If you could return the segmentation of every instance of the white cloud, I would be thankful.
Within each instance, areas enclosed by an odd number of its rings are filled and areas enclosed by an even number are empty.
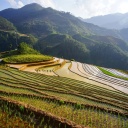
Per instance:
[[[102,15],[113,13],[121,12],[122,13],[128,12],[128,0],[5,0],[9,2],[12,7],[18,8],[23,6],[24,5],[32,3],[37,3],[43,6],[44,7],[51,7],[57,10],[63,10],[61,11],[71,12],[71,14],[85,18],[88,18],[93,16]]]
[[[37,3],[43,6],[44,7],[50,7],[55,8],[54,2],[51,0],[29,0],[29,3]]]
[[[128,0],[75,0],[74,6],[73,11],[72,9],[74,15],[83,17],[85,18],[99,15],[103,15],[107,14],[120,12],[123,13],[128,12]]]
[[[15,0],[7,0],[10,4],[11,6],[15,6],[16,4]]]
[[[25,4],[36,3],[37,3],[43,6],[44,7],[50,7],[55,8],[55,6],[52,0],[6,0],[10,3],[11,7],[18,8],[19,8],[25,5]]]
[[[17,4],[18,7],[23,7],[25,5],[20,1],[18,1]]]
[[[128,12],[128,0],[127,2],[121,3],[119,7],[121,13],[122,12],[123,13]]]
[[[6,1],[10,3],[11,7],[18,8],[23,7],[24,6],[23,2],[19,0],[20,1],[12,0],[8,0]]]

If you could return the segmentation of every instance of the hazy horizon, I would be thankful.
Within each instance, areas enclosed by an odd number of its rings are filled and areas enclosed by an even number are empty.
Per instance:
[[[123,1],[117,0],[98,0],[100,1],[92,0],[64,0],[66,1],[60,0],[1,0],[0,3],[0,11],[9,8],[20,8],[28,4],[33,3],[37,3],[44,7],[52,7],[54,9],[61,11],[69,12],[75,16],[78,17],[84,18],[89,18],[91,17],[104,15],[116,13],[127,13],[128,11],[128,1],[126,0],[121,0]]]

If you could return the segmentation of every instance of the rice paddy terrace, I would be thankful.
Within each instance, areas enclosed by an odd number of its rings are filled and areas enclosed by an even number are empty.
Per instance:
[[[10,127],[15,126],[13,127],[42,128],[128,128],[128,74],[115,69],[111,69],[98,67],[91,65],[78,62],[70,61],[58,58],[54,58],[54,59],[44,62],[21,64],[8,64],[8,66],[1,66],[0,69],[0,126],[1,128]]]

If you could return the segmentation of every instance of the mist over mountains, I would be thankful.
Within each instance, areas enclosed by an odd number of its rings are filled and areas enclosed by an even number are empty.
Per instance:
[[[128,69],[128,45],[127,41],[128,41],[127,33],[128,29],[116,30],[104,28],[98,26],[91,23],[88,23],[81,20],[66,12],[62,12],[55,10],[51,8],[44,8],[37,4],[33,3],[18,9],[12,9],[12,8],[0,11],[0,16],[7,21],[0,22],[1,27],[3,23],[5,28],[0,27],[0,45],[2,44],[4,46],[4,50],[9,50],[11,43],[12,49],[16,48],[15,42],[15,35],[10,36],[11,31],[17,31],[19,33],[23,33],[30,36],[22,36],[22,41],[20,34],[17,43],[25,42],[30,44],[33,47],[41,52],[46,54],[64,58],[69,59],[75,59],[76,61],[80,61],[86,63],[94,64],[107,67],[123,69]],[[102,24],[104,22],[107,20],[102,20]],[[10,42],[11,37],[14,38]],[[9,31],[8,27],[12,28]],[[5,32],[6,29],[9,32]],[[7,35],[9,35],[10,38],[9,39]],[[13,30],[12,29],[13,26]]]
[[[101,16],[97,16],[87,19],[82,19],[83,21],[97,25],[105,28],[112,29],[123,29],[128,28],[128,13],[123,14],[119,13],[114,13],[116,14],[110,14]]]

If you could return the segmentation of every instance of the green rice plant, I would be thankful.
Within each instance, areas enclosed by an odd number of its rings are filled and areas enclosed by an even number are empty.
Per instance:
[[[121,76],[116,75],[106,70],[101,67],[98,67],[104,74],[114,77],[121,79],[128,80],[128,78]]]
[[[26,72],[18,71],[13,69],[6,70],[4,69],[0,69],[0,75],[2,76],[0,79],[1,87],[1,91],[5,92],[8,91],[8,93],[0,93],[0,96],[6,97],[11,99],[14,100],[22,102],[26,104],[29,104],[33,106],[38,109],[40,109],[44,111],[49,112],[54,115],[60,117],[62,117],[75,122],[81,125],[88,126],[88,125],[93,128],[113,128],[117,127],[121,128],[126,127],[128,123],[127,124],[128,118],[126,117],[122,117],[122,115],[116,116],[115,117],[113,113],[109,114],[109,111],[104,112],[97,108],[100,107],[107,108],[115,110],[120,111],[123,113],[127,113],[128,110],[127,105],[128,96],[126,94],[113,90],[105,89],[101,87],[98,87],[94,85],[70,79],[57,77],[53,77],[37,74]],[[26,117],[26,121],[34,122],[34,118],[35,118],[33,114],[31,114],[28,120]],[[87,104],[91,105],[90,109],[83,106]],[[18,116],[22,117],[22,114],[17,112],[16,117]],[[12,115],[13,112],[11,110],[8,117],[7,115],[7,120],[11,114]],[[9,108],[5,106],[5,112],[7,112]],[[20,112],[21,111],[25,109],[19,107]],[[20,93],[25,93],[25,95],[19,95],[19,92]],[[18,94],[14,94],[12,95],[13,92],[17,92]],[[40,98],[40,94],[42,94],[42,96],[44,98]],[[36,88],[37,92],[31,91],[34,90],[35,90]],[[2,109],[5,105],[1,105]],[[56,98],[53,101],[52,98]],[[33,123],[31,127],[34,127]],[[98,107],[96,108],[95,108],[97,105]],[[27,86],[28,90],[26,88]],[[92,105],[96,106],[94,107]],[[11,78],[9,77],[12,76]],[[29,119],[31,118],[32,120]]]
[[[81,109],[81,104],[78,104],[78,102],[75,106],[76,109]]]
[[[63,105],[64,103],[64,101],[63,100],[59,100],[58,104],[59,102],[59,105]]]
[[[24,106],[20,106],[20,110],[23,111],[24,111]]]
[[[34,62],[47,61],[52,59],[52,57],[44,55],[40,55],[30,54],[25,54],[23,55],[15,55],[8,57],[4,58],[3,61],[3,62],[8,63],[23,63]]]

